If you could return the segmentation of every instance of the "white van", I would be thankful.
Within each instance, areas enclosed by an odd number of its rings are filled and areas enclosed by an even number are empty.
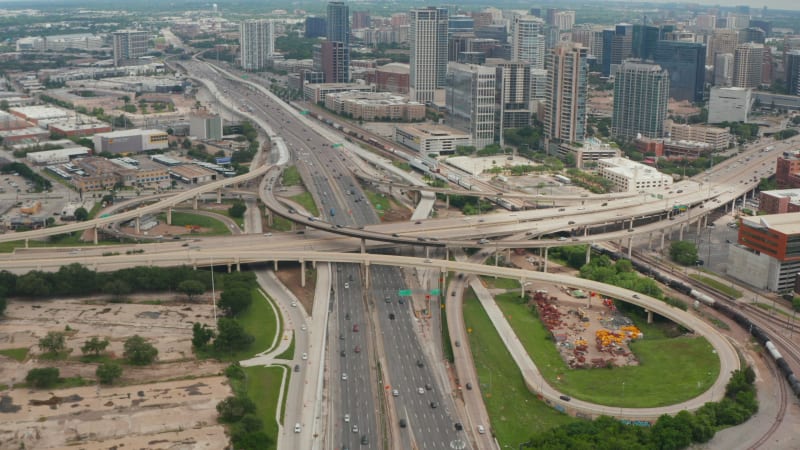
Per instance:
[[[296,423],[294,428],[294,432],[296,433],[300,433],[301,431],[301,425],[298,423]]]

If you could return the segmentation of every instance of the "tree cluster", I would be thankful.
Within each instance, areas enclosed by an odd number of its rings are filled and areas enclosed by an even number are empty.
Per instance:
[[[632,290],[659,299],[663,299],[663,293],[654,280],[646,277],[642,277],[634,270],[630,261],[625,259],[619,261],[614,264],[605,254],[592,258],[591,262],[581,267],[580,271],[581,277],[588,279],[599,281]]]
[[[7,271],[0,271],[0,296],[35,298],[48,298],[57,294],[61,297],[70,296],[85,296],[102,293],[124,295],[134,292],[178,291],[181,283],[187,280],[193,280],[203,285],[205,290],[210,289],[211,278],[208,271],[197,271],[185,266],[168,268],[140,266],[111,272],[95,272],[80,264],[74,263],[60,268],[57,272],[32,271],[22,275],[17,275]],[[226,279],[238,280],[239,274],[219,274],[217,278],[219,285],[224,287]]]
[[[263,430],[263,423],[256,414],[257,408],[254,402],[248,397],[245,380],[246,376],[244,371],[237,362],[225,369],[225,374],[229,378],[235,394],[226,398],[215,406],[219,415],[219,421],[230,425],[230,433],[233,446],[238,449],[251,450],[259,450],[270,446],[271,440]]]
[[[32,182],[36,191],[39,192],[53,188],[51,182],[34,171],[24,163],[13,162],[0,168],[0,173],[6,174],[13,173],[17,173],[24,178]]]
[[[673,241],[670,246],[669,253],[672,260],[684,266],[694,266],[698,260],[698,253],[696,245],[689,241]]]
[[[676,450],[685,448],[693,444],[701,444],[710,441],[718,428],[737,425],[745,421],[757,411],[758,406],[755,400],[754,374],[752,368],[735,371],[726,389],[725,397],[721,402],[707,403],[693,414],[687,411],[681,411],[676,416],[662,415],[651,428],[625,424],[614,418],[605,416],[593,421],[579,421],[547,430],[532,437],[527,447],[546,450],[559,449],[588,449],[611,450],[624,449],[657,450]]]

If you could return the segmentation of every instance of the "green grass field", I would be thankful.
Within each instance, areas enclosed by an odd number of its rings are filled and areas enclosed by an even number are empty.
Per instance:
[[[305,192],[291,197],[290,198],[299,204],[309,212],[313,216],[319,216],[319,211],[313,199],[312,195],[308,192]]]
[[[264,431],[271,439],[271,443],[263,448],[266,450],[277,449],[278,425],[275,418],[283,373],[286,369],[279,367],[248,367],[243,369],[247,376],[247,385],[246,385],[248,396],[256,405],[257,409],[256,414],[262,421],[264,425]]]
[[[574,419],[546,405],[527,389],[520,372],[472,290],[464,296],[464,312],[465,324],[471,331],[469,338],[475,364],[479,379],[472,385],[477,389],[479,383],[491,421],[491,426],[502,448],[509,445],[515,448],[522,442],[528,441],[533,434],[561,425],[571,423]],[[460,380],[463,384],[469,380]]]
[[[29,348],[14,348],[8,349],[0,350],[0,355],[6,356],[19,362],[21,362],[25,360],[29,351]]]
[[[256,354],[269,349],[273,342],[276,332],[280,333],[278,319],[269,304],[272,300],[264,296],[254,288],[251,292],[252,300],[252,304],[244,314],[240,315],[237,319],[247,332],[254,336],[255,340],[248,350],[235,353],[231,356],[231,360],[242,360],[252,357]]]
[[[722,292],[731,297],[735,299],[741,298],[743,294],[742,292],[726,284],[715,279],[697,274],[689,274],[691,278],[716,290]]]
[[[270,228],[276,231],[290,231],[292,226],[289,220],[279,216],[273,216],[273,224]]]
[[[513,279],[499,278],[495,279],[494,277],[490,276],[480,276],[485,285],[490,289],[497,289],[516,290],[520,290],[520,284],[518,280]]]
[[[548,382],[557,389],[576,398],[604,405],[624,407],[655,407],[673,404],[695,397],[709,388],[719,374],[719,360],[708,341],[701,337],[685,337],[669,338],[654,327],[641,326],[645,339],[631,343],[631,349],[639,359],[641,365],[606,369],[571,370],[564,363],[541,321],[530,312],[517,295],[509,293],[497,296],[496,300],[520,340]],[[594,338],[586,336],[592,346]]]
[[[185,212],[177,212],[173,211],[172,216],[172,226],[199,226],[208,230],[207,232],[197,233],[194,235],[227,235],[231,233],[226,224],[214,218]],[[166,214],[161,212],[158,216],[159,221],[166,222]]]
[[[389,198],[379,193],[369,190],[364,190],[365,193],[368,199],[375,209],[379,211],[388,211],[392,209],[392,203]]]
[[[292,334],[291,340],[288,348],[283,352],[275,357],[275,359],[291,360],[294,358],[295,348],[295,341],[294,334]]]
[[[288,166],[284,171],[282,175],[283,182],[283,186],[292,186],[301,185],[302,181],[298,171],[295,166]]]

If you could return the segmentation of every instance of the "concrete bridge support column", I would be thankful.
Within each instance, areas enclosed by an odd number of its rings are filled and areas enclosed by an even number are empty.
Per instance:
[[[683,236],[685,225],[686,224],[681,224],[679,230],[679,240],[683,240]]]
[[[196,260],[192,260],[192,266],[194,271],[198,270],[197,269],[197,264]]]
[[[29,249],[29,239],[27,238],[24,241],[26,250],[28,247]]]
[[[274,216],[268,209],[266,213],[267,222],[268,226],[272,227],[273,225],[273,216]]]
[[[231,263],[227,263],[227,272],[230,273],[232,272],[232,265]]]
[[[362,254],[366,252],[365,244],[365,240],[363,237],[360,241],[360,251]]]
[[[652,324],[653,322],[653,312],[648,310],[646,310],[647,314],[647,322],[648,324]]]
[[[370,268],[369,270],[370,265],[369,262],[365,262],[364,265],[364,272],[365,288],[368,289],[370,288]]]
[[[633,238],[632,236],[628,238],[628,258],[630,259],[632,256],[632,248]]]
[[[279,268],[278,265],[278,260],[276,260],[278,259],[274,260],[274,272],[277,272]]]
[[[449,209],[449,195],[450,194],[446,195],[446,209]]]
[[[237,272],[241,272],[241,266],[240,259],[238,256],[235,261],[236,265],[236,270]]]
[[[198,209],[198,201],[199,195],[196,195],[193,200],[193,209],[196,210]]]
[[[648,250],[651,251],[652,249],[653,232],[650,232],[648,236]]]
[[[545,272],[546,274],[548,267],[548,249],[546,246],[544,249],[544,255],[543,272]]]
[[[660,241],[660,245],[659,250],[662,251],[663,251],[665,243],[665,241],[666,231],[662,230],[661,235]]]
[[[510,247],[506,249],[506,263],[509,263],[511,260],[511,249]]]
[[[735,210],[735,199],[732,199],[730,205],[730,210],[731,214],[734,214]],[[727,209],[726,210],[727,212]]]
[[[306,283],[306,277],[305,272],[306,268],[304,260],[300,260],[301,276],[301,287],[305,287]]]
[[[172,225],[172,207],[168,207],[167,210],[166,220],[168,225]]]
[[[445,260],[448,261],[449,261],[449,247],[445,247]]]
[[[136,234],[140,234],[141,230],[140,231],[141,220],[141,216],[139,216],[135,218],[135,232]]]
[[[217,198],[216,202],[217,204],[221,204],[222,202],[222,190],[220,187],[217,191]]]
[[[93,238],[93,242],[96,246],[98,244],[99,230],[98,226],[95,225],[94,229]]]
[[[585,264],[589,264],[591,259],[591,245],[588,245],[587,243],[585,262]]]
[[[524,298],[525,294],[525,289],[526,279],[524,278],[522,278],[519,280],[520,284],[520,297],[523,298]]]

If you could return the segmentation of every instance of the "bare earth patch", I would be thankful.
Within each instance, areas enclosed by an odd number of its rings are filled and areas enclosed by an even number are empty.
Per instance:
[[[299,265],[292,263],[279,263],[279,270],[274,273],[280,281],[295,295],[310,316],[311,315],[314,301],[316,275],[307,270],[311,268],[310,262],[306,264],[307,273],[306,274],[306,286],[301,288],[301,274]]]
[[[45,301],[10,301],[0,328],[0,349],[29,348],[28,358],[21,363],[0,355],[0,385],[15,386],[22,382],[30,369],[40,367],[58,367],[61,377],[81,377],[91,382],[95,379],[96,363],[82,363],[80,347],[92,336],[110,339],[106,355],[123,363],[123,375],[114,386],[97,389],[97,385],[65,389],[35,390],[16,387],[0,392],[0,450],[26,448],[63,448],[69,446],[84,449],[135,448],[161,449],[224,448],[227,442],[223,427],[217,424],[216,404],[231,393],[225,378],[219,376],[226,365],[215,361],[195,359],[191,347],[191,328],[194,321],[212,325],[213,314],[208,295],[189,304],[182,295],[161,293],[142,296],[135,300],[162,304],[134,303],[108,303],[102,297]],[[136,333],[159,349],[158,361],[152,365],[139,367],[126,365],[122,359],[124,340]],[[41,359],[37,341],[51,331],[65,332],[68,358],[53,361]]]

